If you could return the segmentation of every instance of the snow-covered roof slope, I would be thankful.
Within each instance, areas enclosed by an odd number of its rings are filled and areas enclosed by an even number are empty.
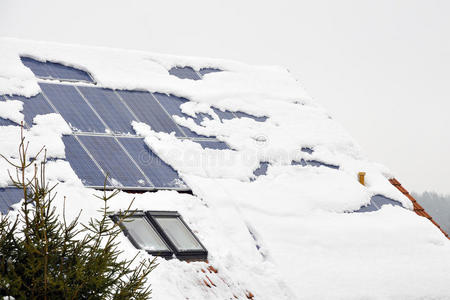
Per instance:
[[[167,95],[189,100],[181,103],[179,113],[169,113],[177,128],[173,133],[157,130],[147,122],[129,121],[130,135],[140,138],[151,151],[177,172],[181,181],[192,191],[192,195],[162,190],[133,195],[122,192],[110,203],[113,209],[124,209],[135,196],[134,208],[145,210],[172,210],[180,213],[208,250],[208,262],[188,262],[160,259],[160,265],[151,276],[155,299],[248,299],[321,299],[400,298],[405,299],[448,298],[450,294],[450,243],[434,225],[413,213],[411,201],[388,182],[392,175],[388,169],[369,160],[358,145],[324,109],[306,94],[301,85],[284,68],[267,66],[255,67],[232,61],[172,56],[142,52],[25,41],[0,38],[0,95],[7,95],[0,103],[1,135],[0,153],[12,157],[17,149],[19,128],[13,124],[25,120],[28,126],[26,134],[35,150],[45,145],[52,159],[48,166],[48,180],[59,182],[57,204],[62,207],[63,195],[68,198],[66,210],[76,215],[81,208],[84,220],[98,214],[92,190],[83,185],[80,171],[68,157],[69,149],[64,137],[83,135],[63,114],[43,112],[30,119],[27,109],[33,99],[22,98],[45,94],[43,87],[49,85],[62,85],[111,89],[118,93],[134,90],[150,92],[163,108],[168,102]],[[21,62],[21,57],[58,63],[88,72],[95,82],[63,82],[53,79],[38,78]],[[376,205],[367,212],[362,212],[376,194],[396,205]],[[0,188],[10,185],[4,162],[0,162]],[[139,253],[124,236],[122,246],[126,254]],[[366,172],[365,187],[358,182],[358,172]],[[118,136],[116,132],[105,130],[94,135]],[[190,66],[196,74],[194,79],[184,78],[189,70]],[[223,142],[217,149],[210,149],[204,144]],[[121,131],[120,138],[128,138]]]

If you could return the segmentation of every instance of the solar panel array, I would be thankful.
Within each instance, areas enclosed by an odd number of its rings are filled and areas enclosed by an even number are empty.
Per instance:
[[[202,113],[193,118],[183,113],[180,106],[190,100],[178,96],[161,93],[153,93],[141,91],[115,90],[97,87],[92,76],[84,71],[57,63],[40,61],[27,57],[21,57],[22,62],[39,78],[41,93],[30,98],[19,96],[0,95],[0,101],[11,100],[19,100],[23,102],[23,111],[26,128],[32,127],[34,116],[52,113],[60,114],[72,129],[72,134],[63,136],[66,152],[66,158],[77,175],[87,187],[100,188],[104,186],[106,174],[110,176],[105,185],[109,188],[119,188],[133,190],[175,189],[181,191],[189,190],[176,171],[159,158],[144,142],[143,138],[136,134],[131,125],[132,121],[143,122],[150,125],[152,129],[159,132],[174,133],[178,138],[189,139],[200,144],[203,148],[220,150],[229,149],[228,145],[212,136],[204,136],[176,123],[173,116],[190,118],[200,126],[203,119],[213,119],[210,115]],[[207,74],[222,71],[214,68],[207,68],[196,71],[190,67],[174,67],[168,73],[183,79],[200,80]],[[213,109],[221,121],[244,117],[264,122],[267,117],[258,117],[240,112],[223,111],[213,107]],[[7,199],[16,198],[14,203],[20,200],[20,193],[15,193],[13,188],[0,190],[0,194],[7,195]],[[12,121],[0,118],[0,126],[18,125]],[[2,201],[4,206],[0,210],[5,210],[9,202]]]

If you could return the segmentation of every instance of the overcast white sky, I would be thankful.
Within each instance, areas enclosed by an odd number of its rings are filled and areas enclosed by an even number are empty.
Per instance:
[[[339,1],[335,0],[295,1],[192,0],[162,1],[129,0],[125,1],[99,0],[49,1],[0,0],[0,35],[29,39],[146,50],[155,52],[234,59],[254,64],[271,64],[282,65],[290,69],[314,98],[327,108],[331,115],[342,123],[361,145],[370,158],[389,167],[410,191],[432,190],[441,193],[450,193],[450,20],[450,1],[422,0],[407,0]]]

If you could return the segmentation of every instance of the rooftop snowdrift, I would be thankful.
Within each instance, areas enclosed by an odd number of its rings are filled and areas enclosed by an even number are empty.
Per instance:
[[[414,214],[410,200],[389,183],[390,170],[366,158],[357,143],[314,100],[307,96],[300,84],[284,68],[251,66],[231,61],[170,56],[152,53],[24,41],[12,39],[0,39],[0,95],[8,95],[8,100],[0,101],[0,117],[18,123],[24,119],[22,102],[15,99],[19,96],[29,97],[40,93],[39,80],[21,61],[20,56],[59,63],[89,72],[99,87],[121,90],[138,90],[170,94],[190,100],[180,106],[185,116],[173,116],[177,123],[200,135],[213,137],[227,144],[231,149],[219,150],[204,148],[192,140],[180,138],[174,133],[158,132],[145,123],[133,122],[131,127],[159,157],[177,171],[184,182],[191,188],[193,195],[164,191],[132,195],[122,192],[111,202],[112,210],[125,209],[135,196],[134,208],[142,210],[178,210],[209,251],[208,262],[187,262],[159,259],[160,265],[152,275],[154,299],[246,299],[251,295],[256,299],[316,299],[403,298],[407,299],[446,298],[450,293],[450,242],[427,220]],[[26,134],[35,152],[45,145],[52,160],[47,167],[49,181],[59,182],[57,203],[62,210],[63,196],[67,197],[67,218],[73,217],[83,210],[82,221],[98,214],[93,190],[86,188],[66,160],[62,136],[71,132],[70,127],[59,114],[36,115]],[[14,159],[19,139],[20,128],[12,126],[0,126],[0,153]],[[201,80],[181,79],[169,73],[170,68],[189,66],[196,70],[210,68],[223,70],[203,75]],[[370,202],[371,197],[380,194],[397,201],[404,207],[386,205],[374,212],[354,213]],[[260,119],[245,117],[222,119],[216,111],[240,112],[264,118]],[[0,188],[10,184],[5,164],[2,160],[0,164]],[[122,246],[126,255],[138,253],[124,235]],[[366,172],[366,186],[358,182],[357,173]],[[256,177],[255,172],[263,163],[268,170]],[[206,113],[211,117],[196,121],[191,117]],[[81,86],[93,85],[88,83],[76,83]],[[142,257],[149,255],[140,250]]]

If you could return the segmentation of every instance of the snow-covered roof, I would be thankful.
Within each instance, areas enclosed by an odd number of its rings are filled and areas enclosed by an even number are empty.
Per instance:
[[[100,170],[113,160],[89,153],[95,164],[83,168],[72,158],[77,140],[88,150],[108,150],[108,147],[88,140],[98,138],[122,140],[140,140],[166,170],[152,179],[154,167],[147,170],[139,151],[133,154],[125,145],[113,153],[124,151],[134,164],[125,174],[139,171],[143,178],[125,184],[115,177],[110,183],[111,187],[138,188],[146,193],[134,194],[122,192],[110,203],[113,210],[125,209],[133,197],[135,209],[178,211],[208,250],[208,262],[190,262],[160,259],[160,265],[151,275],[154,299],[163,299],[253,299],[404,298],[444,298],[450,296],[450,243],[432,223],[414,214],[412,202],[388,182],[394,176],[387,168],[369,160],[351,137],[322,107],[306,94],[300,83],[284,68],[269,66],[252,66],[232,61],[189,57],[180,57],[143,52],[26,41],[2,38],[0,42],[0,106],[0,153],[13,157],[19,143],[19,127],[15,124],[25,121],[32,152],[45,145],[52,160],[47,164],[48,180],[58,182],[56,204],[62,209],[63,197],[67,197],[66,210],[75,217],[82,208],[82,221],[99,214],[92,187],[97,185],[88,183],[92,168]],[[126,104],[123,94],[138,90],[157,102],[167,114],[160,130],[153,122],[161,115],[135,111],[129,102],[127,111],[132,117],[123,121],[131,129],[125,133],[101,102],[95,102],[86,95],[90,89],[109,91]],[[74,118],[64,108],[79,109],[79,104],[51,89],[77,89],[89,106],[89,112],[103,124],[99,133],[94,125],[83,128],[74,125],[89,121]],[[58,76],[38,76],[23,64],[48,61],[77,69],[80,78],[73,80],[58,80]],[[10,185],[5,161],[0,161],[0,188]],[[121,245],[126,254],[149,255],[143,251],[135,249],[124,236]],[[178,181],[169,180],[155,185],[158,176],[167,175],[170,167]],[[358,172],[365,172],[365,186],[358,182]],[[182,98],[173,111],[168,102]],[[39,101],[45,102],[49,109],[45,111]]]

